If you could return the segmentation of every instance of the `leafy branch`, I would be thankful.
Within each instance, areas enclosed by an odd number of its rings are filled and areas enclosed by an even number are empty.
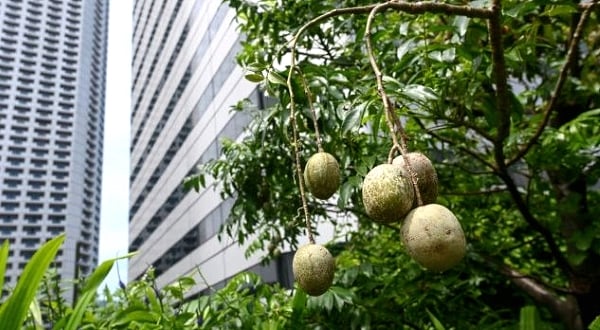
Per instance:
[[[588,3],[587,6],[582,6],[583,10],[569,44],[568,50],[565,61],[561,69],[555,86],[553,90],[549,101],[543,111],[543,118],[540,124],[537,128],[534,134],[528,142],[519,150],[515,156],[506,162],[507,166],[512,165],[526,155],[529,151],[536,143],[544,131],[550,119],[552,112],[558,101],[562,89],[567,80],[569,69],[577,58],[577,48],[583,35],[583,29],[594,7],[600,3],[596,0],[591,3]]]

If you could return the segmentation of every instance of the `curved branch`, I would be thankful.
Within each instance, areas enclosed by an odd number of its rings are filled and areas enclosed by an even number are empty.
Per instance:
[[[572,299],[562,299],[549,287],[529,276],[522,274],[506,265],[500,265],[500,272],[509,278],[510,281],[525,292],[538,303],[547,307],[555,315],[559,316],[559,317],[565,325],[581,324],[581,320],[578,307],[576,303],[573,303]]]
[[[569,70],[576,58],[578,44],[582,37],[585,24],[591,13],[595,5],[599,3],[597,0],[587,6],[585,6],[570,42],[565,62],[561,68],[557,82],[552,92],[551,97],[544,110],[544,113],[542,121],[531,138],[517,153],[514,157],[507,162],[507,166],[512,165],[526,155],[533,146],[538,140],[544,131],[549,121],[553,109],[558,101],[558,98],[567,78]]]
[[[411,14],[420,14],[428,12],[435,13],[440,13],[458,15],[474,18],[480,18],[487,19],[491,18],[493,14],[491,10],[482,8],[476,8],[468,6],[462,6],[428,1],[416,2],[408,2],[396,0],[391,0],[383,4],[377,4],[343,8],[336,8],[314,18],[303,25],[296,33],[290,43],[295,44],[300,35],[304,33],[310,27],[330,18],[350,14],[369,14],[375,7],[385,5],[386,8],[393,9]]]

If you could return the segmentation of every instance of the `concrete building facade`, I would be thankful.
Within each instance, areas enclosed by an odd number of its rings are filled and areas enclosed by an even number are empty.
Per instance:
[[[229,111],[240,100],[247,98],[259,105],[263,101],[256,85],[245,80],[243,70],[235,63],[235,56],[240,48],[240,36],[234,20],[235,11],[220,1],[204,0],[137,0],[134,5],[133,20],[131,151],[129,249],[139,253],[129,261],[129,280],[138,279],[150,267],[154,267],[158,285],[164,286],[184,275],[196,274],[199,284],[192,289],[192,294],[202,293],[208,286],[219,287],[229,278],[241,271],[252,270],[260,274],[269,282],[291,283],[289,254],[269,266],[260,267],[258,256],[245,259],[244,248],[225,236],[219,241],[217,234],[232,205],[232,200],[221,200],[218,189],[209,188],[199,192],[185,191],[182,185],[184,178],[194,173],[198,165],[219,155],[221,138],[237,139],[250,119],[245,113]],[[206,283],[197,276],[198,270],[203,273]]]
[[[14,285],[26,263],[41,244],[61,233],[66,233],[66,239],[54,263],[60,278],[69,279],[90,273],[98,262],[98,245],[101,193],[108,11],[108,0],[0,0],[0,241],[10,240],[11,248],[6,274],[7,285]]]

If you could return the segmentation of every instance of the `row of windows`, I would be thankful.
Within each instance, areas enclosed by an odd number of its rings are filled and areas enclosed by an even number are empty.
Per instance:
[[[53,54],[59,54],[59,52],[67,56],[76,57],[78,54],[76,50],[79,44],[63,40],[62,44],[63,44],[69,48],[64,48],[57,46],[58,42],[54,43],[40,43],[35,40],[29,41],[21,40],[20,45],[23,45],[22,52],[25,54],[28,50],[35,51],[33,50],[43,49],[46,54],[50,54],[47,56],[53,56]],[[4,44],[0,49],[4,53],[9,55],[17,53],[17,45],[8,45]],[[3,28],[2,31],[8,34],[12,34],[8,31],[6,31]],[[28,52],[29,57],[36,56]]]
[[[188,67],[191,71],[195,71],[198,66],[200,58],[204,58],[207,50],[216,32],[223,22],[225,16],[229,8],[226,3],[222,3],[213,17],[208,26],[208,31],[203,37],[197,49],[196,50],[190,66]],[[175,60],[175,56],[177,56],[184,40],[187,36],[189,31],[189,27],[198,17],[202,1],[196,1],[192,14],[189,18],[179,39],[175,50],[170,59],[166,70],[162,77],[151,101],[151,106],[145,111],[150,113],[154,103],[158,97],[158,93],[162,88],[168,74],[167,70],[170,72],[172,64]],[[149,83],[148,76],[143,86],[139,96],[134,105],[131,119],[134,118],[140,105],[141,100],[144,95],[144,91]],[[148,116],[143,116],[142,122],[138,128],[131,146],[132,150],[136,146],[138,138],[145,125],[145,122]],[[136,86],[135,82],[132,86]]]
[[[0,203],[0,207],[2,207],[3,211],[7,212],[14,211],[22,205],[29,212],[34,212],[42,210],[48,210],[52,212],[59,213],[66,211],[66,204],[61,204],[49,203],[49,204],[33,202],[26,202],[22,203],[18,202],[9,202],[5,201]]]
[[[18,146],[26,144],[29,139],[25,136],[20,136],[10,135],[9,139],[12,143],[14,145]],[[72,146],[70,141],[57,140],[53,145],[59,149],[68,149]],[[38,147],[43,147],[49,145],[49,139],[31,138],[32,142]],[[24,126],[11,126],[12,131],[18,134],[22,134],[28,131],[28,128]],[[34,154],[42,153],[48,154],[48,149],[40,149],[35,147],[31,149]]]
[[[33,137],[32,142],[36,146],[32,146],[31,152],[35,155],[47,155],[49,151],[47,150],[50,145],[50,139]],[[60,149],[69,149],[71,146],[71,142],[63,140],[55,140],[52,145]],[[12,136],[12,135],[8,138],[17,145],[20,145],[28,139],[24,137]],[[14,131],[18,133],[24,133],[27,129],[23,127],[21,132]],[[89,148],[94,149],[96,145],[88,145]],[[16,128],[12,127],[14,129]]]
[[[155,269],[155,275],[159,276],[176,263],[182,259],[211,238],[218,233],[220,227],[228,216],[234,201],[230,199],[223,202],[211,212],[206,217],[202,219],[200,223],[192,228],[188,232],[152,264]]]
[[[43,95],[48,95],[52,96],[53,93],[47,90],[45,90],[42,88],[53,88],[57,86],[56,79],[55,80],[56,75],[53,76],[44,74],[42,77],[38,77],[39,79],[39,84],[41,85],[42,89],[38,92]],[[76,88],[74,84],[75,80],[69,77],[68,81],[61,81],[60,86],[61,90],[66,91],[72,91]],[[22,76],[17,77],[17,81],[24,85],[16,85],[18,86],[26,88],[34,83],[34,78],[29,78]],[[13,75],[8,75],[0,73],[0,81],[12,81]],[[49,78],[51,80],[45,80]]]
[[[69,32],[77,31],[81,22],[80,18],[73,18],[80,14],[66,16],[64,20],[62,15],[56,15],[49,12],[45,15],[50,19],[45,20],[44,25],[47,30],[54,29],[59,29],[62,24],[58,23],[62,21],[66,23],[64,26]],[[13,21],[9,18],[5,16],[3,23],[3,31],[7,31],[7,35],[15,36],[18,34],[18,30],[21,25],[19,21]],[[23,27],[28,31],[38,32],[41,31],[42,21],[32,16],[25,16],[26,21],[23,23]],[[56,30],[52,31],[56,33]]]
[[[26,147],[13,146],[9,146],[8,149],[10,156],[20,156],[24,155],[27,151]],[[46,149],[32,149],[31,154],[36,157],[48,157],[51,153]],[[52,154],[57,158],[61,159],[65,159],[70,157],[70,151],[55,150]],[[12,161],[21,164],[25,161],[19,158]]]
[[[174,110],[176,105],[184,91],[191,77],[191,72],[188,67],[182,79],[179,83],[166,108],[160,120],[155,127],[151,137],[137,162],[130,179],[130,182],[133,183],[151,150],[157,141],[160,134],[163,130],[171,114]],[[179,145],[183,142],[192,129],[191,120],[188,118],[178,133],[173,143],[177,143]]]
[[[150,35],[146,44],[145,50],[142,56],[143,60],[148,58],[148,53],[151,47],[150,47],[153,43],[156,32],[157,29],[161,20],[157,19],[154,23]],[[136,85],[138,80],[141,73],[141,67],[148,61],[142,61],[139,66],[135,69],[136,73],[133,85]],[[158,13],[156,17],[162,17],[167,1],[163,1]],[[168,36],[168,33],[163,34],[163,40]],[[155,54],[155,60],[157,59],[156,56],[161,51],[157,50],[157,54]],[[172,22],[173,15],[172,13],[170,20]],[[153,70],[148,70],[151,71]]]
[[[235,63],[234,58],[240,48],[238,41],[234,44],[237,46],[232,47],[217,70],[211,81],[204,91],[192,114],[193,116],[194,125],[200,119],[200,114],[204,112],[216,94],[222,87],[226,79],[231,73],[235,67]],[[188,65],[185,74],[171,98],[147,145],[134,168],[130,182],[133,183],[162,130],[189,81],[192,72],[194,68],[194,61]],[[199,45],[206,44],[206,47],[199,47],[196,51],[194,58],[198,57],[203,55],[212,36],[208,34],[203,37],[203,39]],[[139,127],[133,140],[130,149],[132,152],[137,142],[139,137],[147,119],[146,115]],[[211,22],[211,26],[215,25],[218,26],[223,18],[225,14],[218,14]],[[228,8],[226,4],[222,4],[219,10],[225,13]],[[154,102],[148,110],[152,111],[154,107]]]
[[[46,218],[49,223],[54,224],[62,224],[65,220],[65,214],[50,214],[28,213],[23,213],[23,220],[30,224],[41,224]],[[5,224],[9,224],[18,220],[21,213],[10,213],[0,212],[0,222]]]
[[[64,192],[51,192],[45,193],[47,192],[37,190],[35,191],[27,191],[4,189],[1,194],[4,200],[15,200],[23,196],[26,196],[28,200],[38,201],[48,196],[55,202],[60,202],[66,200],[68,194]],[[61,179],[65,178],[67,175],[63,175]]]
[[[150,236],[166,218],[170,213],[183,199],[186,193],[182,185],[178,185],[171,193],[167,199],[156,212],[152,217],[150,221],[140,233],[133,241],[129,250],[137,250]],[[238,112],[234,116],[227,124],[207,148],[198,161],[198,165],[204,163],[211,159],[217,159],[220,149],[221,138],[226,136],[232,138],[239,135],[250,120],[249,116],[242,112]],[[136,201],[137,205],[134,205],[130,212],[130,222],[132,219],[131,214],[135,214],[142,202]],[[186,175],[186,177],[194,174],[196,169],[195,165]]]
[[[169,21],[165,32],[157,50],[141,90],[137,99],[133,107],[133,111],[131,118],[133,119],[139,108],[141,100],[145,94],[146,88],[148,87],[150,78],[153,76],[155,68],[162,54],[165,45],[174,23],[174,21],[178,13],[181,6],[182,0],[178,0]],[[189,20],[185,25],[172,53],[160,81],[162,82],[170,73],[176,57],[177,57],[181,49],[183,43],[189,32]],[[155,102],[162,87],[162,83],[159,83],[160,87],[157,87],[152,98],[151,105]],[[141,72],[141,68],[139,68],[132,86],[137,86],[137,82]],[[138,130],[140,132],[143,128],[143,123]],[[145,113],[151,113],[150,108]],[[144,122],[148,117],[144,116]],[[135,135],[139,136],[139,132],[138,134]]]
[[[141,42],[143,39],[146,32],[146,28],[148,27],[148,24],[151,13],[152,13],[155,2],[155,0],[152,0],[149,9],[146,13],[146,16],[144,21],[144,25],[141,30],[141,34],[134,49],[133,60],[132,58],[132,63],[135,63],[135,61],[137,57]],[[137,34],[138,21],[134,29],[134,41],[135,39],[135,34]]]
[[[64,226],[45,226],[45,228],[41,226],[33,225],[29,226],[25,224],[22,228],[22,232],[29,236],[37,235],[43,231],[43,228],[47,232],[52,236],[54,236],[64,232]],[[18,231],[17,226],[13,225],[0,225],[0,235],[5,237],[0,237],[0,241],[3,241],[7,237],[13,236]]]
[[[140,11],[142,13],[147,2],[146,0],[137,0],[135,1],[134,2],[133,10],[134,16],[134,22],[133,35],[134,39],[132,40],[135,40],[135,36],[141,31],[137,29],[139,28],[138,27],[142,17],[139,13]],[[139,12],[138,11],[138,7],[140,6],[141,3],[141,7],[139,8]]]
[[[165,169],[167,168],[179,147],[187,137],[193,128],[200,119],[202,114],[207,108],[210,101],[214,99],[215,94],[221,89],[225,81],[224,77],[229,76],[231,72],[235,67],[235,63],[232,58],[237,53],[238,47],[233,47],[215,74],[215,80],[211,81],[213,85],[205,89],[203,94],[200,98],[194,109],[190,114],[185,123],[183,128],[179,132],[169,149],[175,149],[167,152],[161,161],[157,166],[153,174],[136,200],[130,211],[130,221],[131,221],[144,201],[147,195],[153,188]],[[145,151],[133,170],[132,177],[135,178],[147,156],[147,151],[155,144],[151,141],[158,139],[156,138],[150,140]],[[159,125],[155,130],[157,136],[163,128]],[[235,123],[232,119],[227,125]]]

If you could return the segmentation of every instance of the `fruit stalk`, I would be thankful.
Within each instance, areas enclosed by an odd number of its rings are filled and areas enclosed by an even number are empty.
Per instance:
[[[303,86],[308,102],[315,131],[315,135],[318,152],[325,152],[322,146],[322,142],[318,125],[316,113],[313,103],[313,97],[305,77],[301,72],[300,74]]]
[[[369,14],[366,25],[366,31],[365,35],[368,57],[377,82],[378,92],[382,99],[385,111],[386,122],[390,131],[390,135],[393,143],[392,150],[398,150],[404,159],[408,170],[411,182],[415,190],[415,197],[419,206],[423,205],[421,194],[418,185],[418,178],[409,161],[405,155],[409,152],[406,141],[406,135],[399,119],[394,126],[394,118],[398,118],[395,115],[392,103],[384,89],[383,82],[383,75],[376,61],[373,50],[371,39],[371,28],[373,20],[377,12],[388,7],[389,3],[387,2],[374,7]],[[393,152],[390,152],[390,156],[388,159],[388,163],[392,164]],[[400,141],[397,140],[396,129],[399,133]]]
[[[292,84],[292,75],[296,67],[295,40],[292,46],[291,63],[286,83],[288,91],[290,95],[290,122],[293,132],[293,144],[295,156],[295,164],[298,183],[306,227],[306,231],[310,244],[316,244],[312,234],[309,211],[308,209],[302,170],[300,160],[300,150],[297,125],[296,120],[295,97]]]

